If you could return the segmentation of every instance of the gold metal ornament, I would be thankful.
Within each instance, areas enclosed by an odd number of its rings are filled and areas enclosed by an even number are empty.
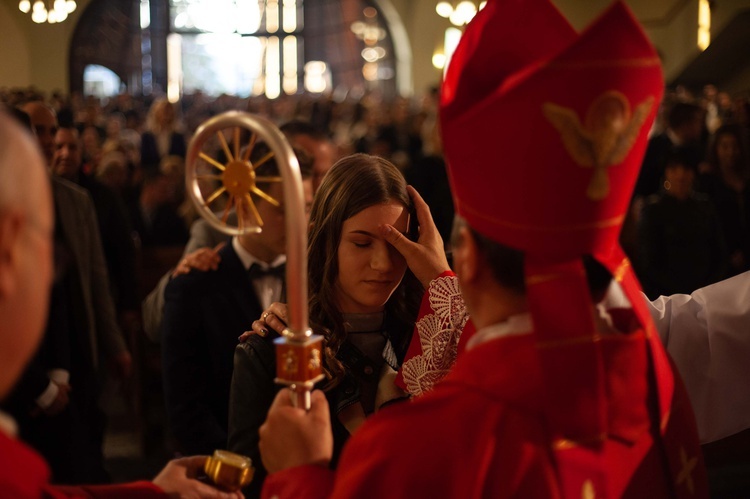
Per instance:
[[[574,161],[582,167],[594,167],[593,175],[587,190],[587,196],[594,201],[603,200],[610,192],[607,169],[622,162],[630,151],[656,100],[651,96],[638,105],[632,115],[628,98],[620,92],[612,90],[602,94],[589,106],[583,126],[574,110],[551,103],[543,103],[543,113],[560,134],[565,148]]]
[[[676,485],[680,486],[680,485],[684,484],[690,494],[693,495],[695,490],[692,474],[698,463],[698,457],[695,456],[689,459],[684,447],[680,447],[680,458],[682,467],[676,479]]]
[[[248,457],[237,454],[224,450],[216,450],[213,455],[208,457],[204,466],[204,470],[206,474],[213,483],[222,489],[231,492],[237,491],[250,484],[253,478],[255,469],[252,466],[252,460]]]
[[[188,194],[204,218],[214,227],[221,231],[234,235],[260,230],[264,223],[258,211],[252,195],[260,197],[278,208],[281,203],[259,187],[257,183],[277,183],[282,181],[282,176],[262,177],[256,175],[256,170],[270,159],[291,155],[296,163],[296,158],[288,145],[276,144],[277,148],[254,162],[249,159],[259,137],[267,141],[269,137],[264,127],[269,126],[265,119],[245,113],[229,112],[210,119],[199,127],[189,149],[186,173],[186,185]],[[224,156],[221,160],[213,157],[207,149],[212,142],[219,147]],[[242,129],[249,129],[251,134],[246,143],[241,144]],[[229,213],[236,213],[237,227],[229,223]],[[232,148],[227,140],[227,135],[231,136]]]
[[[277,382],[289,386],[293,391],[293,401],[298,407],[310,408],[310,392],[315,382],[323,377],[320,362],[317,369],[309,369],[311,352],[321,350],[322,336],[313,334],[308,325],[307,221],[304,194],[298,161],[290,145],[280,130],[270,121],[260,116],[237,111],[230,111],[211,118],[199,127],[190,143],[186,159],[186,186],[188,194],[202,217],[213,227],[226,234],[239,235],[262,231],[263,222],[253,199],[254,195],[278,207],[280,202],[258,187],[257,183],[282,182],[286,233],[286,287],[289,322],[282,338],[277,339]],[[277,163],[280,177],[258,177],[255,170],[271,158]],[[271,152],[254,162],[249,159],[258,140],[264,142]],[[243,144],[243,131],[249,132],[249,139]],[[224,157],[219,160],[210,153],[217,151]],[[287,365],[285,360],[293,358],[300,360]],[[208,146],[215,140],[213,150]],[[214,184],[207,188],[206,182]],[[236,224],[231,223],[236,215]]]

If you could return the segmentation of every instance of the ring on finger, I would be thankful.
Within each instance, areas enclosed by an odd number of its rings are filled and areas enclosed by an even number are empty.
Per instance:
[[[268,312],[264,312],[262,316],[262,319],[265,321],[267,318],[269,314]]]

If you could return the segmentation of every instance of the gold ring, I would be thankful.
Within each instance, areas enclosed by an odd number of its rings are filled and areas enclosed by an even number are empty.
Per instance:
[[[262,319],[264,322],[267,318],[269,314],[268,312],[264,312],[262,316]]]

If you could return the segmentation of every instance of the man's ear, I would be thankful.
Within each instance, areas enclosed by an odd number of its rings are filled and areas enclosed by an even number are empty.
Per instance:
[[[14,291],[16,276],[16,267],[18,264],[19,255],[18,250],[19,238],[21,231],[22,221],[21,216],[17,213],[12,211],[0,213],[0,298],[3,298]]]
[[[479,277],[480,264],[479,260],[480,254],[474,237],[468,226],[459,228],[458,243],[454,249],[454,263],[455,271],[460,277],[462,282],[471,282],[475,280]]]

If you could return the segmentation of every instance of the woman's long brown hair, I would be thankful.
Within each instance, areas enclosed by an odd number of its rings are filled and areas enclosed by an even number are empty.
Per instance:
[[[382,158],[363,154],[355,154],[342,159],[334,165],[326,175],[315,197],[310,216],[310,228],[308,234],[308,254],[310,310],[310,324],[314,332],[325,336],[324,369],[329,380],[326,390],[336,386],[344,375],[345,367],[335,356],[346,337],[343,317],[336,300],[335,285],[338,274],[338,248],[344,221],[371,206],[396,201],[409,209],[411,205],[404,177],[394,165]],[[386,304],[385,308],[388,327],[394,349],[401,361],[412,332],[423,290],[414,275],[407,269],[405,276]]]

